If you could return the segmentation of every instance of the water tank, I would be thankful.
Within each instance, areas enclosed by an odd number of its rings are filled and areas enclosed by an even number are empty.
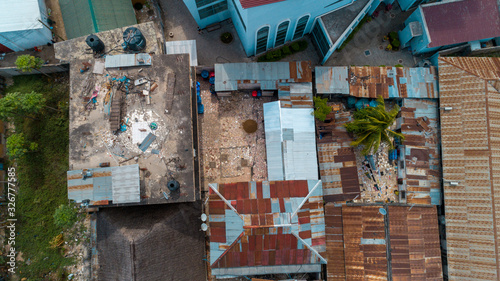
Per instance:
[[[138,51],[142,51],[146,46],[146,40],[140,30],[134,27],[130,27],[125,30],[123,34],[123,38],[124,42],[122,46],[123,46],[125,50]]]
[[[96,53],[100,53],[103,52],[105,47],[104,44],[96,35],[92,34],[86,38],[86,42],[89,47]]]
[[[179,184],[176,180],[172,180],[167,183],[167,187],[170,191],[174,191],[179,189],[180,185]]]

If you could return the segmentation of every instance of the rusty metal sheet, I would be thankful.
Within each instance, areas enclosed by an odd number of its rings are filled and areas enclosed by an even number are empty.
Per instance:
[[[500,136],[498,131],[500,104],[498,86],[500,79],[500,58],[463,57],[449,58],[440,57],[439,61],[440,107],[453,107],[448,111],[442,111],[440,116],[443,153],[443,179],[458,182],[457,186],[445,183],[444,188],[448,257],[448,272],[450,279],[475,280],[498,280],[499,274],[497,233],[499,233],[499,207],[492,198],[500,191],[500,174],[499,167],[500,153],[497,148],[500,147]]]

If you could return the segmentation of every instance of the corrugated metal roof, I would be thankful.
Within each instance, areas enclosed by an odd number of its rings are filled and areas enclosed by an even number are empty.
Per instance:
[[[500,157],[500,135],[496,128],[500,127],[500,94],[498,85],[500,81],[500,58],[457,57],[451,58],[439,58],[440,107],[452,107],[452,110],[442,111],[440,117],[441,124],[443,180],[458,182],[457,187],[444,182],[444,193],[446,220],[446,233],[448,254],[448,272],[450,279],[463,280],[498,280],[499,275],[498,255],[499,251],[497,237],[500,225],[498,216],[500,208],[496,203],[500,185],[500,173],[499,169]]]
[[[260,89],[265,90],[277,90],[279,82],[312,82],[312,74],[311,63],[308,61],[295,61],[291,62],[245,63],[237,63],[215,64],[215,91],[235,91],[246,85],[260,85]]]
[[[315,77],[316,87],[317,93],[322,94],[342,94],[349,95],[348,70],[348,66],[342,66],[340,67],[316,67],[315,70],[316,79]]]
[[[392,280],[442,280],[443,278],[437,212],[436,207],[414,207],[388,206],[389,231],[390,235],[391,263]]]
[[[0,10],[0,33],[7,32],[17,31],[22,30],[29,30],[33,29],[44,28],[41,22],[38,21],[42,19],[39,2],[43,3],[43,0],[20,0],[14,1],[4,0],[0,0],[0,7],[2,7]]]
[[[268,174],[268,180],[291,180],[318,179],[314,118],[312,114],[313,109],[307,108],[282,108],[279,101],[264,104],[264,119],[266,139],[266,147]],[[285,138],[284,135],[293,136]]]
[[[304,108],[314,108],[312,89],[312,83],[308,82],[306,83],[279,83],[278,88],[278,97],[281,102],[281,107]]]
[[[440,242],[436,207],[386,206],[365,206],[355,205],[336,207],[330,203],[325,206],[325,218],[327,238],[327,255],[328,259],[327,272],[328,281],[339,280],[387,280],[389,268],[393,280],[442,280]],[[379,208],[383,208],[389,213],[386,217],[379,212]],[[391,257],[388,265],[388,252]]]
[[[316,131],[322,137],[317,139],[317,143],[320,174],[323,185],[324,198],[326,202],[343,202],[351,200],[360,195],[360,188],[355,155],[354,151],[350,144],[354,140],[346,131],[344,124],[351,121],[351,113],[347,111],[343,111],[343,106],[339,105],[333,105],[334,109],[327,117],[323,123],[316,119]]]
[[[404,157],[405,164],[404,169],[398,172],[399,176],[403,183],[399,189],[406,190],[406,202],[409,204],[440,204],[441,195],[440,150],[440,141],[438,131],[438,100],[404,99],[402,108],[400,113],[402,118],[401,133],[406,137],[402,144],[400,155]]]
[[[342,68],[336,67],[316,67],[316,86],[319,93],[324,94],[339,93],[361,98],[375,98],[381,95],[386,99],[391,98],[438,98],[437,83],[437,76],[434,68],[373,67],[347,67]],[[348,71],[346,76],[344,68]]]
[[[139,165],[135,164],[133,165],[122,166],[116,167],[112,167],[112,199],[114,204],[131,203],[140,202],[140,186],[139,169]]]
[[[68,39],[71,39],[95,33],[137,24],[134,10],[131,2],[127,0],[74,0],[70,1],[59,1],[65,29]],[[107,46],[107,48],[112,48],[115,46]]]
[[[151,55],[144,53],[138,53],[136,54],[128,54],[114,55],[110,55],[106,56],[105,61],[105,67],[110,68],[129,67],[134,66],[151,65]]]
[[[430,41],[428,47],[437,47],[497,37],[500,36],[500,23],[499,8],[496,0],[466,0],[464,1],[450,1],[439,3],[435,3],[421,6]]]
[[[308,272],[301,269],[300,265],[314,264],[318,265],[327,263],[323,256],[326,250],[325,227],[321,181],[316,180],[302,181],[244,182],[229,184],[210,184],[210,192],[208,204],[209,215],[210,259],[213,275],[247,275],[281,273],[287,273],[294,269],[300,272]],[[320,266],[306,270],[321,271]],[[228,268],[239,269],[229,271]]]
[[[190,66],[198,66],[197,53],[196,44],[196,40],[184,40],[182,41],[168,41],[165,43],[166,47],[166,53],[169,54],[189,54],[190,58]]]
[[[91,172],[93,176],[83,179],[82,174],[83,170],[75,170],[67,172],[68,188],[68,199],[74,200],[75,202],[80,203],[85,200],[90,200],[90,205],[108,205],[110,200],[113,204],[140,202],[139,166],[135,164],[125,166],[87,169],[87,171]]]
[[[275,3],[284,1],[286,0],[240,0],[241,6],[245,9],[260,6]]]

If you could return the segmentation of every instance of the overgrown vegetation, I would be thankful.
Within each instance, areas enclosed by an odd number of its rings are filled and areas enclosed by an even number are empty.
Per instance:
[[[46,280],[49,272],[61,271],[62,267],[71,263],[72,261],[63,257],[62,248],[52,248],[50,243],[60,234],[63,228],[55,224],[54,215],[57,207],[63,204],[67,204],[66,185],[66,172],[68,168],[68,145],[69,139],[68,130],[68,108],[69,92],[67,80],[67,74],[54,78],[49,78],[37,75],[21,76],[14,77],[14,85],[6,89],[6,93],[16,93],[25,94],[34,92],[40,94],[45,99],[42,106],[30,116],[16,115],[3,118],[11,120],[15,127],[15,133],[8,132],[7,143],[12,142],[12,137],[17,138],[22,135],[22,143],[27,143],[29,148],[33,144],[38,147],[37,152],[24,154],[14,160],[17,168],[19,191],[16,201],[16,216],[18,220],[16,243],[16,250],[22,252],[25,262],[18,263],[18,273],[29,280]],[[11,146],[8,154],[13,153]],[[50,109],[46,106],[52,107],[57,110]]]
[[[362,151],[363,155],[373,154],[377,151],[381,143],[386,143],[390,149],[393,149],[392,138],[397,138],[404,139],[404,136],[400,133],[394,132],[388,128],[394,123],[400,109],[398,105],[396,105],[389,111],[386,110],[384,101],[381,95],[377,99],[377,107],[367,107],[362,109],[358,109],[353,116],[355,120],[344,125],[348,132],[354,133],[355,139],[351,144],[353,146],[363,145],[364,147]]]
[[[54,216],[53,214],[54,219],[54,223],[58,226],[66,229],[69,228],[74,225],[77,220],[77,211],[73,205],[61,204],[55,211]]]
[[[258,58],[258,62],[271,62],[278,61],[292,54],[303,51],[303,50],[307,49],[308,45],[307,41],[305,40],[301,40],[291,43],[290,45],[286,45],[278,49],[273,50],[266,53]]]
[[[33,55],[22,55],[18,56],[15,62],[17,68],[19,69],[23,72],[30,72],[34,70],[40,69],[43,64],[43,60],[41,58],[32,56]]]
[[[371,18],[369,15],[366,15],[363,19],[362,18],[356,27],[355,27],[351,33],[347,38],[337,50],[337,51],[341,51],[353,38],[355,35],[362,27],[367,21],[368,23],[368,19]]]
[[[332,111],[331,107],[327,105],[327,98],[315,97],[313,98],[314,104],[314,117],[321,121],[325,121],[327,115]]]

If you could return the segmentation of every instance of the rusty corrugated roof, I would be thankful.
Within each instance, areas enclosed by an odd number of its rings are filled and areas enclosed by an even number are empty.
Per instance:
[[[386,280],[390,277],[394,280],[443,280],[442,273],[439,233],[436,207],[386,206],[379,206],[345,205],[337,207],[330,203],[325,206],[325,227],[327,235],[327,255],[328,259],[327,272],[328,281],[347,280]],[[382,207],[389,215],[385,216],[379,211]],[[391,258],[388,265],[388,253]],[[385,234],[389,232],[389,238]]]
[[[391,256],[391,264],[392,280],[396,281],[411,280],[443,280],[441,257],[439,233],[437,217],[437,211],[435,207],[415,207],[389,206],[388,211],[390,240]]]
[[[349,91],[351,96],[363,98],[376,98],[381,95],[384,99],[393,98],[438,98],[436,73],[434,68],[425,68],[381,67],[356,67],[354,66],[349,68],[348,78],[347,82],[342,83],[349,83]]]
[[[440,151],[438,129],[438,104],[437,100],[409,99],[404,99],[401,111],[401,133],[406,137],[400,147],[405,162],[404,169],[398,172],[399,177],[402,182],[399,189],[406,191],[406,203],[411,204],[440,204]]]
[[[323,185],[324,198],[326,202],[343,202],[351,200],[360,195],[360,187],[356,164],[356,159],[354,151],[350,144],[354,140],[347,132],[343,125],[351,120],[351,113],[347,111],[343,111],[343,107],[339,105],[330,105],[335,108],[326,118],[324,122],[316,120],[316,131],[321,137],[317,139],[317,144],[320,174]]]
[[[498,259],[499,251],[497,239],[500,225],[499,216],[500,207],[497,203],[500,192],[500,133],[498,129],[500,125],[500,93],[498,89],[500,78],[500,58],[457,57],[453,58],[443,57],[439,59],[440,107],[451,107],[451,110],[442,110],[440,115],[441,125],[443,175],[448,257],[448,272],[450,279],[463,280],[496,280],[500,277]],[[457,184],[450,185],[449,180]]]
[[[209,216],[210,258],[212,273],[217,276],[228,275],[247,275],[296,272],[321,272],[321,264],[327,263],[324,255],[326,248],[325,227],[321,181],[315,180],[302,181],[245,182],[230,184],[210,184],[211,192],[208,203]]]

